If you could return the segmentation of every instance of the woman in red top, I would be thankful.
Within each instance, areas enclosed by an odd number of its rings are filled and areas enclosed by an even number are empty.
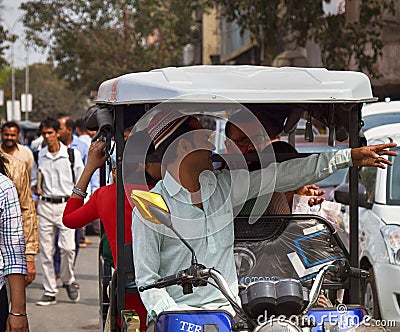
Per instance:
[[[89,151],[86,165],[65,208],[63,216],[63,222],[65,226],[76,229],[87,225],[99,218],[103,224],[105,232],[109,241],[114,261],[116,266],[117,262],[116,247],[117,247],[116,220],[117,203],[116,198],[116,183],[110,185],[101,187],[93,193],[89,200],[84,205],[84,197],[91,178],[96,169],[100,167],[104,164],[108,157],[103,151],[105,143],[101,141],[97,141],[91,144]],[[125,184],[130,189],[150,190],[161,177],[161,167],[160,163],[145,163],[147,164],[136,163],[134,171],[139,172],[141,167],[146,173],[146,183]],[[126,297],[126,308],[135,309],[140,316],[141,324],[141,330],[146,323],[146,311],[140,300],[138,294],[128,294]],[[132,220],[132,211],[133,207],[125,194],[125,243],[132,243],[132,237],[131,228]],[[135,133],[132,139],[143,140],[142,135],[148,135],[144,132]],[[154,146],[151,144],[147,152],[149,154],[154,154]],[[144,182],[143,175],[141,182]]]

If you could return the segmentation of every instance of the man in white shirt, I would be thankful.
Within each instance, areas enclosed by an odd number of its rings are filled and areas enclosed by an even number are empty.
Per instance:
[[[169,110],[157,114],[150,123],[147,129],[153,141],[165,171],[163,177],[151,191],[159,193],[163,196],[170,211],[174,227],[190,244],[195,250],[199,263],[218,269],[226,280],[233,294],[238,298],[238,286],[233,251],[234,236],[233,219],[233,208],[242,204],[249,198],[269,194],[274,191],[283,192],[295,189],[326,177],[338,169],[352,166],[373,166],[382,167],[392,163],[379,155],[395,155],[395,152],[384,150],[397,144],[386,144],[343,150],[334,153],[330,152],[271,165],[258,171],[250,172],[244,169],[229,171],[213,171],[211,153],[214,147],[209,141],[209,132],[205,131],[196,119]],[[173,274],[190,266],[191,254],[169,229],[161,224],[154,224],[144,220],[138,211],[134,209],[133,232],[133,251],[136,280],[138,287],[150,284],[162,277]],[[155,319],[160,312],[170,310],[223,309],[235,314],[231,306],[218,290],[212,287],[195,287],[193,293],[184,295],[180,287],[171,286],[164,289],[151,289],[141,293],[141,298],[151,318]]]
[[[67,147],[59,141],[59,122],[54,119],[48,119],[41,122],[40,129],[47,146],[39,151],[38,162],[33,164],[31,178],[32,189],[39,197],[37,211],[39,219],[39,225],[40,255],[44,279],[43,286],[45,291],[43,297],[35,304],[44,306],[56,303],[56,294],[58,293],[53,264],[53,256],[55,249],[55,233],[59,229],[59,237],[58,244],[61,254],[61,266],[60,277],[67,291],[69,298],[75,302],[79,300],[79,288],[75,281],[74,266],[75,250],[75,230],[65,227],[62,222],[62,215],[71,190],[82,173],[84,166],[79,151],[75,150],[68,151]],[[70,153],[73,153],[73,164],[71,160]]]

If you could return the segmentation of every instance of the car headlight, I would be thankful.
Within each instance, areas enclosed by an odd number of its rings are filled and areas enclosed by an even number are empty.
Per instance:
[[[389,257],[389,262],[392,264],[400,265],[400,226],[396,225],[387,225],[381,228],[381,233],[383,237],[385,242]]]

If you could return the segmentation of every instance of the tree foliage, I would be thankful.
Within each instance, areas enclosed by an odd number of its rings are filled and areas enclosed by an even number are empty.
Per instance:
[[[109,78],[129,72],[147,70],[157,67],[180,64],[182,60],[182,46],[191,41],[191,32],[193,27],[192,12],[194,8],[191,0],[76,0],[71,1],[57,0],[32,0],[22,4],[21,8],[26,12],[23,20],[29,38],[37,48],[48,48],[50,60],[56,65],[56,70],[60,77],[68,81],[71,87],[77,90],[88,92],[97,89],[99,83]]]
[[[49,116],[53,116],[57,113],[67,113],[76,118],[83,116],[87,109],[86,99],[69,89],[66,81],[59,79],[53,67],[48,64],[34,64],[29,67],[30,77],[29,85],[30,89],[29,93],[33,94],[33,111],[29,115],[29,119],[33,121],[40,121]],[[15,74],[15,85],[17,100],[22,93],[25,93],[25,69],[16,69]],[[0,88],[4,89],[6,93],[11,94],[11,70],[7,67],[0,71]]]
[[[1,15],[0,17],[0,68],[1,68],[7,64],[6,58],[5,56],[5,52],[8,48],[9,46],[5,43],[10,40],[9,39],[8,31],[7,30],[3,24]],[[3,1],[1,0],[0,1],[0,12],[4,11]]]
[[[7,62],[5,58],[5,50],[8,48],[6,44],[5,43],[7,39],[7,35],[6,31],[2,25],[0,25],[0,68],[7,64]]]
[[[366,0],[360,1],[360,15],[358,20],[352,21],[346,21],[345,13],[334,15],[324,15],[322,6],[323,0],[217,0],[212,0],[208,3],[219,5],[223,10],[223,15],[230,21],[237,21],[242,31],[249,30],[254,41],[263,51],[266,63],[270,63],[283,49],[282,45],[285,38],[294,38],[298,46],[304,46],[308,40],[316,41],[321,48],[323,63],[327,68],[341,70],[349,69],[352,63],[361,71],[366,71],[373,77],[381,77],[375,66],[378,57],[382,54],[381,30],[384,24],[383,14],[387,11],[394,15],[395,7],[395,0]]]

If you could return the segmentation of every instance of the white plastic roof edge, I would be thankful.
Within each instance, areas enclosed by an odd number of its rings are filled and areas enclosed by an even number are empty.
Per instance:
[[[226,102],[230,100],[243,103],[339,103],[369,102],[377,100],[373,96],[369,78],[364,73],[348,71],[329,71],[323,68],[274,67],[252,66],[212,66],[200,65],[202,66],[172,67],[128,74],[105,81],[100,85],[96,102],[98,104],[130,104],[157,103],[173,99],[180,101],[209,102]]]

